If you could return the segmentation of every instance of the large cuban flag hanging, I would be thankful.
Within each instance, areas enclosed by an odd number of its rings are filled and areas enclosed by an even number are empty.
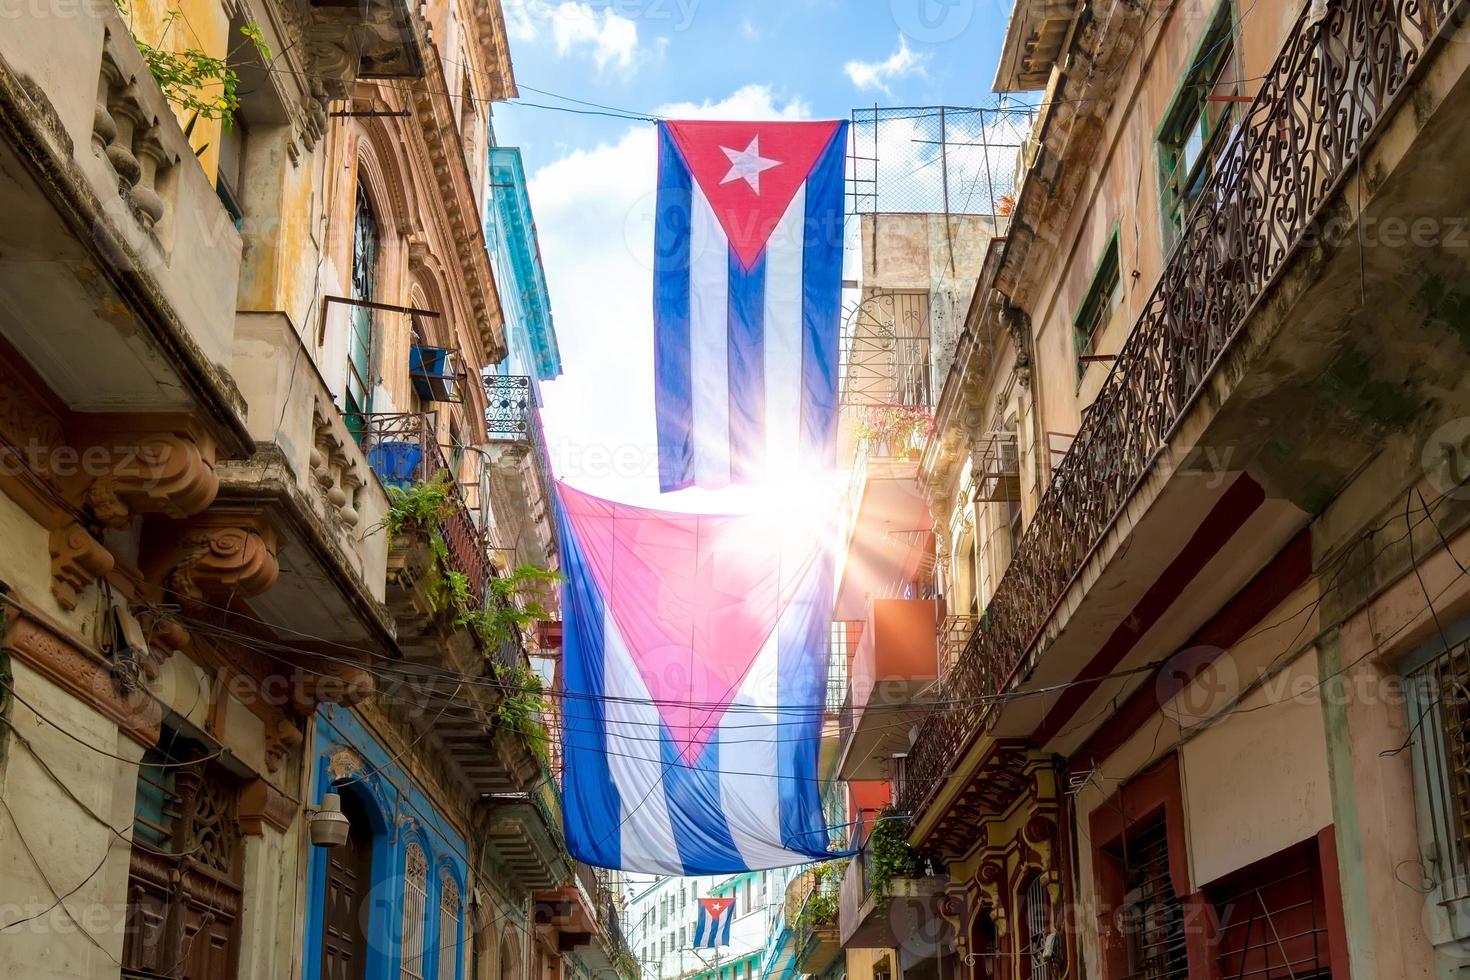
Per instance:
[[[654,270],[656,403],[660,485],[665,492],[693,486],[715,489],[734,483],[756,483],[799,466],[831,469],[834,459],[843,230],[843,188],[847,123],[834,121],[804,122],[669,121],[661,123]]]
[[[728,873],[793,865],[831,856],[820,799],[818,767],[832,583],[830,526],[789,506],[777,515],[707,516],[664,512],[605,501],[560,484],[558,514],[564,577],[563,780],[565,833],[572,856],[592,865],[641,872],[680,875]]]

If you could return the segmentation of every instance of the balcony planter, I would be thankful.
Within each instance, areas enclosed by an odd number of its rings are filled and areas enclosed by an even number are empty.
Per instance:
[[[424,457],[423,447],[419,443],[402,441],[382,441],[369,448],[366,455],[370,466],[384,485],[406,490],[413,484]]]

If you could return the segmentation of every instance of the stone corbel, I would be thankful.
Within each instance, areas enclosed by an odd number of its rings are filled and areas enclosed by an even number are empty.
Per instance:
[[[86,508],[102,525],[112,528],[123,528],[135,514],[156,513],[182,519],[206,510],[215,498],[220,482],[214,465],[217,451],[213,438],[186,423],[175,427],[140,432],[109,426],[93,432],[82,458],[88,462],[82,477],[88,481],[80,495]]]
[[[73,521],[50,531],[49,544],[53,596],[62,608],[72,610],[78,606],[79,593],[93,582],[111,571],[115,563],[113,555],[77,522]]]
[[[265,740],[265,757],[267,770],[272,773],[280,771],[292,749],[303,743],[303,735],[295,722],[283,717],[275,725],[268,728]]]
[[[311,715],[321,704],[333,704],[343,707],[352,707],[361,703],[375,692],[374,676],[366,671],[343,664],[324,661],[320,664],[297,668],[293,677],[291,687],[292,707],[301,715]]]
[[[241,833],[250,836],[261,836],[268,825],[283,833],[289,830],[297,810],[296,802],[280,792],[263,779],[256,779],[241,789],[237,804],[238,819]]]
[[[170,541],[157,551],[149,569],[149,577],[182,599],[215,602],[235,597],[246,598],[261,594],[272,586],[280,573],[276,555],[279,545],[278,535],[263,514],[246,512],[209,511],[177,526]]]

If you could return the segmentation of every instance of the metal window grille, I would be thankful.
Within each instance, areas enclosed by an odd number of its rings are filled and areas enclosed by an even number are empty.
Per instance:
[[[417,843],[408,845],[405,862],[402,920],[402,952],[400,980],[423,980],[425,973],[424,927],[427,904],[427,861],[424,851]]]
[[[1052,974],[1051,963],[1046,957],[1046,941],[1052,930],[1052,911],[1044,877],[1039,875],[1030,882],[1025,893],[1025,921],[1032,980],[1051,980]]]
[[[439,936],[439,959],[438,980],[457,980],[460,916],[458,887],[452,877],[446,872],[441,875],[440,923]]]
[[[1412,746],[1417,799],[1426,866],[1439,901],[1446,904],[1470,900],[1470,641],[1462,641],[1408,673],[1405,684],[1408,721],[1414,733]]]
[[[1229,878],[1229,883],[1211,890],[1219,927],[1217,938],[1218,975],[1235,980],[1310,980],[1332,976],[1319,860],[1315,846],[1304,846],[1274,855]]]
[[[1166,822],[1161,818],[1140,832],[1127,834],[1123,851],[1126,910],[1123,925],[1127,934],[1130,976],[1138,980],[1186,980],[1188,968],[1182,905],[1174,890],[1170,874]]]

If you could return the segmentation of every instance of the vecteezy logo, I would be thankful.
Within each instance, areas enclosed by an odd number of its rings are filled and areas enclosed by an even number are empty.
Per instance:
[[[966,30],[973,19],[975,0],[889,0],[892,17],[902,33],[911,40],[927,43],[937,43],[953,40]]]

